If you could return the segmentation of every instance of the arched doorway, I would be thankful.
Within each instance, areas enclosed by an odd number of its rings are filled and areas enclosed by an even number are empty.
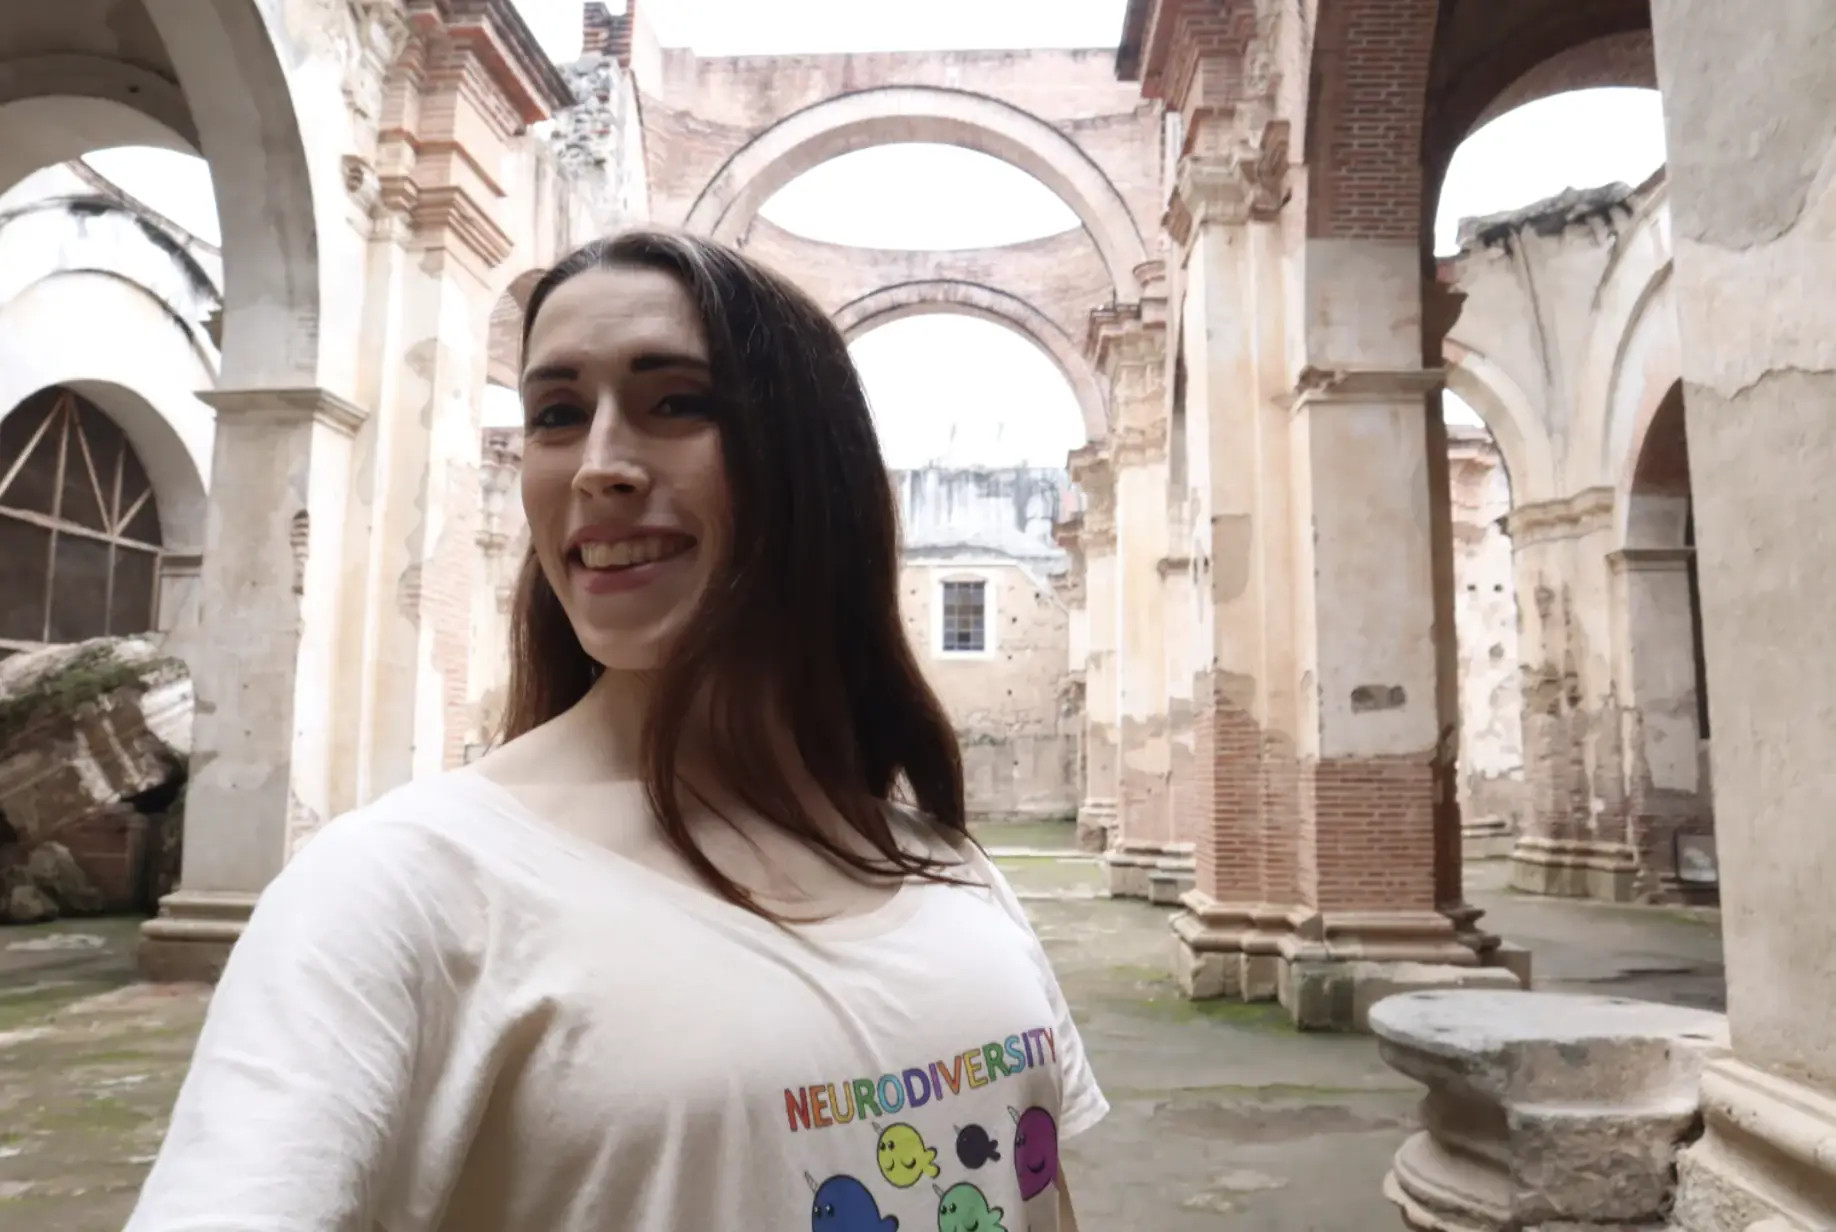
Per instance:
[[[157,498],[143,464],[120,426],[94,403],[66,387],[52,386],[34,393],[0,423],[0,457],[12,460],[0,477],[0,657],[47,645],[150,631],[156,627],[160,556],[163,546]]]

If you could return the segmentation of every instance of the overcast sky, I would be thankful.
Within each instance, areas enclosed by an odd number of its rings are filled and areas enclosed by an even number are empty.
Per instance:
[[[1062,465],[1065,451],[1083,441],[1081,418],[1071,390],[1050,359],[1029,342],[1001,327],[962,316],[934,315],[897,321],[857,340],[854,348],[892,464]],[[903,145],[861,150],[817,167],[779,191],[762,210],[771,221],[814,239],[873,246],[933,249],[988,246],[1050,235],[1078,224],[1068,207],[1033,178],[991,157],[949,147]],[[1125,0],[707,0],[644,0],[661,41],[709,55],[925,49],[1113,46],[1119,36]],[[1451,167],[1437,224],[1437,250],[1450,251],[1459,218],[1517,208],[1570,187],[1642,181],[1663,162],[1661,120],[1655,91],[1609,90],[1550,98],[1504,116],[1470,138]],[[207,239],[217,239],[208,177],[199,161],[156,151],[110,151],[90,157],[96,168]],[[579,0],[515,0],[552,57],[564,62],[579,54]],[[1478,422],[1468,409],[1453,408],[1449,418]]]

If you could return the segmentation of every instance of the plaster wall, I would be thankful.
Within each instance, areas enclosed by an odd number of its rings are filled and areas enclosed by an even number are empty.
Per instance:
[[[969,812],[975,817],[1072,817],[1079,804],[1079,712],[1069,670],[1071,616],[1051,580],[1065,569],[1065,557],[1050,537],[1067,479],[1061,470],[966,471],[932,468],[892,473],[901,513],[902,551],[900,601],[907,632],[927,676],[956,725],[964,763]],[[942,645],[940,621],[943,583],[951,581],[981,582],[984,587],[986,641],[980,652],[947,652]]]

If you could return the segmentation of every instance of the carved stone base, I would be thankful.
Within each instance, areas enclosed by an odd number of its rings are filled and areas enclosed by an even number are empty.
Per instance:
[[[1836,1227],[1836,1098],[1753,1067],[1731,1056],[1715,1060],[1701,1076],[1701,1103],[1705,1134],[1678,1159],[1678,1188],[1673,1219],[1680,1232],[1750,1232],[1756,1228],[1792,1232]]]
[[[1717,1013],[1616,998],[1518,992],[1399,995],[1378,1006],[1370,1017],[1385,1062],[1428,1087],[1420,1113],[1424,1128],[1398,1150],[1383,1191],[1400,1210],[1406,1227],[1423,1232],[1520,1232],[1531,1229],[1660,1228],[1671,1206],[1678,1153],[1695,1124],[1704,1066],[1727,1050],[1726,1020]]]
[[[1519,947],[1505,946],[1472,925],[1478,912],[1464,908],[1457,919],[1441,913],[1323,913],[1258,904],[1225,904],[1195,890],[1181,900],[1186,909],[1174,919],[1174,972],[1185,994],[1194,999],[1277,1000],[1300,1030],[1367,1030],[1371,1008],[1386,997],[1411,990],[1464,988],[1518,990],[1528,986],[1530,954]]]
[[[1159,905],[1178,906],[1181,895],[1191,888],[1195,875],[1195,860],[1190,843],[1164,843],[1123,840],[1110,847],[1102,856],[1104,893],[1112,897],[1140,898]]]
[[[1585,898],[1611,902],[1634,902],[1638,868],[1636,854],[1629,845],[1593,840],[1559,840],[1525,836],[1518,838],[1512,852],[1512,887],[1521,891],[1551,896]]]
[[[180,889],[160,900],[160,914],[142,925],[137,962],[143,979],[158,983],[201,982],[214,983],[220,976],[229,954],[255,906],[256,895],[224,893],[190,893]]]

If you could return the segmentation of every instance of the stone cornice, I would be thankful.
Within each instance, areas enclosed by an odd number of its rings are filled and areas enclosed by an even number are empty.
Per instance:
[[[1611,528],[1616,495],[1609,486],[1584,489],[1570,497],[1518,506],[1505,516],[1505,528],[1517,547],[1547,541],[1579,537]]]
[[[408,0],[408,15],[418,34],[440,33],[469,50],[486,72],[505,102],[523,126],[546,119],[576,102],[563,74],[546,55],[510,0]]]
[[[1254,221],[1274,221],[1288,200],[1289,124],[1273,119],[1244,134],[1235,127],[1241,120],[1236,112],[1207,109],[1202,116],[1205,127],[1189,133],[1187,151],[1179,162],[1163,224],[1177,248],[1185,248],[1199,228],[1209,223],[1239,225]]]
[[[1304,406],[1349,405],[1420,399],[1445,386],[1445,369],[1437,368],[1387,370],[1343,370],[1308,367],[1301,372],[1292,395],[1294,409]]]
[[[1697,555],[1693,547],[1672,547],[1668,548],[1624,548],[1607,553],[1608,566],[1615,572],[1629,574],[1686,571]]]
[[[226,419],[248,422],[266,420],[277,423],[322,424],[348,436],[354,435],[369,417],[369,411],[338,395],[317,386],[274,389],[215,389],[198,392],[197,397],[215,409],[220,422]]]
[[[1112,456],[1116,469],[1162,462],[1168,457],[1169,429],[1168,419],[1161,417],[1141,425],[1119,428],[1113,435]]]

